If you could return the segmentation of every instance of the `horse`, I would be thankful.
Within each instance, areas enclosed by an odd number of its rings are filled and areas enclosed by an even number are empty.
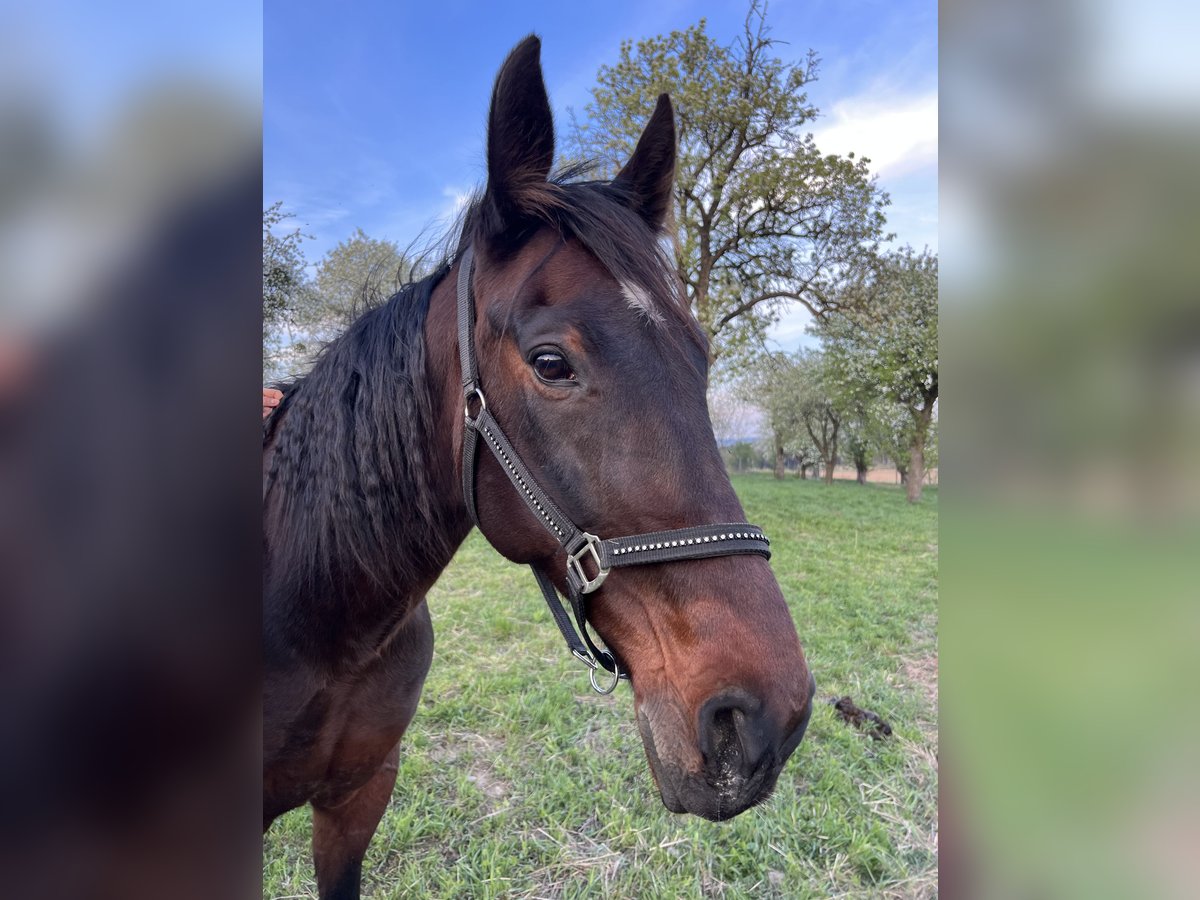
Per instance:
[[[767,537],[747,524],[716,445],[707,410],[708,346],[673,267],[669,238],[676,152],[674,112],[663,94],[627,163],[611,181],[589,180],[576,171],[553,175],[554,127],[540,63],[540,40],[533,34],[514,47],[496,77],[487,121],[487,185],[468,207],[451,251],[437,270],[369,310],[323,350],[309,374],[284,385],[281,403],[264,423],[264,832],[281,813],[307,803],[312,807],[314,867],[322,900],[358,897],[363,857],[395,784],[400,740],[413,717],[432,656],[433,634],[426,594],[473,526],[509,561],[531,565],[572,652],[592,668],[593,685],[603,691],[628,678],[651,774],[666,809],[723,821],[767,799],[808,724],[814,687],[797,631],[768,562]],[[570,598],[574,624],[554,593]]]

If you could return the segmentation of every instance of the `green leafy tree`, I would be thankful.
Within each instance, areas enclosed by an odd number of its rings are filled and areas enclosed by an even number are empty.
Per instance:
[[[856,480],[860,485],[865,484],[876,451],[868,409],[854,411],[843,420],[843,441],[844,457],[852,463],[856,472]]]
[[[795,354],[769,353],[760,357],[757,365],[742,383],[746,396],[758,404],[763,411],[770,438],[776,479],[784,479],[788,458],[794,458],[800,466],[801,477],[819,461],[823,467],[826,482],[831,484],[837,456],[842,414],[828,389],[822,355],[815,351],[802,351]]]
[[[793,456],[797,466],[796,478],[807,480],[809,470],[813,471],[815,475],[820,459],[815,448],[809,443],[803,443]]]
[[[845,415],[835,392],[830,389],[826,360],[820,351],[801,351],[794,356],[794,376],[796,388],[794,399],[800,420],[808,437],[820,458],[825,484],[832,484],[838,456],[839,442]]]
[[[286,231],[283,226],[295,215],[282,211],[282,201],[273,204],[263,211],[263,317],[265,323],[278,324],[289,320],[294,316],[306,279],[304,269],[306,264],[301,244],[308,236],[298,227]]]
[[[818,317],[838,308],[850,296],[836,289],[845,271],[853,270],[882,237],[888,200],[869,173],[866,160],[820,153],[809,130],[818,114],[804,88],[817,78],[818,60],[811,50],[801,61],[780,59],[766,22],[766,3],[752,0],[741,36],[726,45],[708,34],[705,19],[685,30],[622,44],[618,62],[601,67],[583,123],[573,115],[572,153],[599,161],[609,176],[629,157],[658,93],[669,92],[676,108],[679,149],[677,165],[677,267],[698,318],[709,335],[713,360],[755,348],[786,305],[798,301]]]
[[[823,340],[831,380],[842,393],[853,396],[874,395],[898,404],[908,415],[907,494],[911,502],[919,502],[926,466],[925,458],[938,397],[938,258],[935,254],[904,249],[878,257],[842,289],[850,295],[845,304],[858,312],[836,314],[814,324],[814,330]]]
[[[881,400],[875,407],[871,420],[871,439],[877,453],[895,467],[902,484],[907,485],[910,472],[914,425],[912,415],[903,406],[886,400]],[[931,422],[926,438],[923,456],[926,470],[937,465],[937,423],[936,418]]]
[[[879,414],[873,422],[873,437],[879,451],[895,468],[902,484],[907,485],[911,457],[912,435],[912,418],[903,407],[893,403],[883,403],[879,409]]]
[[[294,214],[283,212],[281,200],[263,211],[263,370],[265,379],[277,369],[284,350],[286,332],[296,321],[302,307],[307,303],[309,287],[302,241],[312,238],[297,227],[289,227]]]
[[[906,408],[884,397],[876,397],[866,404],[848,407],[844,420],[842,445],[845,459],[855,466],[857,482],[864,485],[871,466],[881,458],[895,466],[902,484],[906,484],[911,463],[914,423],[911,415]],[[935,416],[927,431],[923,457],[926,474],[937,465],[937,422]]]
[[[315,291],[301,312],[300,318],[311,338],[320,341],[329,340],[351,323],[367,305],[389,297],[397,291],[410,276],[410,265],[395,242],[370,237],[360,227],[353,234],[328,251],[318,265],[314,281]]]
[[[752,443],[745,441],[739,441],[729,446],[729,457],[734,470],[740,472],[748,470],[755,464],[758,455]]]
[[[341,333],[369,304],[386,298],[393,294],[411,274],[409,264],[394,242],[372,238],[360,228],[327,252],[318,264],[314,276],[308,276],[298,241],[304,237],[297,229],[280,237],[267,229],[267,213],[271,214],[273,226],[287,219],[277,204],[264,213],[264,377],[274,377],[305,370],[321,346]],[[272,278],[276,289],[267,309],[268,253],[274,262]],[[268,251],[268,235],[272,245]]]
[[[766,355],[739,380],[738,387],[743,399],[758,406],[762,411],[767,437],[766,455],[772,459],[775,479],[784,479],[786,472],[786,462],[790,445],[794,445],[803,435],[803,427],[794,401],[796,386],[791,358],[781,353]]]
[[[879,448],[879,420],[883,404],[894,405],[879,399],[877,385],[847,377],[839,357],[833,352],[823,357],[823,381],[833,407],[837,410],[841,421],[841,443],[844,458],[855,467],[857,483],[865,485],[870,467]]]

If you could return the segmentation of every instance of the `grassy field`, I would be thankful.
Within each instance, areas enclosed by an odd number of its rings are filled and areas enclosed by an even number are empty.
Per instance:
[[[770,803],[722,825],[670,814],[660,805],[634,722],[631,690],[624,685],[610,698],[591,693],[584,668],[569,657],[526,568],[507,564],[474,532],[429,597],[436,633],[436,654],[418,714],[403,743],[397,788],[365,862],[364,897],[930,897],[937,894],[937,488],[927,489],[921,505],[909,506],[900,487],[786,480],[751,473],[733,479],[748,515],[772,537],[773,564],[818,683],[818,701],[805,740],[782,774]],[[307,810],[297,810],[278,821],[264,841],[264,898],[314,897]],[[843,722],[826,700],[844,694],[889,720],[895,735],[878,742]]]

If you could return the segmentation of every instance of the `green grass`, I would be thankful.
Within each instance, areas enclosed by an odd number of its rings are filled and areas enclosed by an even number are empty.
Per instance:
[[[806,738],[781,775],[777,792],[768,803],[722,825],[668,813],[657,797],[634,721],[631,690],[624,685],[610,698],[591,693],[584,668],[570,658],[526,568],[506,563],[474,532],[429,596],[437,647],[419,712],[403,742],[396,790],[364,864],[365,898],[434,897],[929,897],[937,893],[937,489],[927,489],[922,503],[911,507],[898,487],[774,479],[753,473],[733,478],[750,521],[762,526],[772,539],[773,564],[818,683],[818,701]],[[306,809],[281,817],[264,840],[264,897],[315,897]],[[883,716],[894,728],[894,737],[876,742],[839,720],[826,699],[844,694]]]

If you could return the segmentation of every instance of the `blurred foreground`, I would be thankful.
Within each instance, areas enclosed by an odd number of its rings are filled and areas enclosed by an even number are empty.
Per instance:
[[[1193,897],[1200,874],[1200,770],[1196,765],[1200,718],[1192,692],[1200,676],[1200,396],[1200,184],[1194,172],[1200,149],[1200,77],[1192,53],[1199,15],[1194,4],[966,3],[942,7],[942,357],[950,376],[943,409],[942,627],[946,780],[943,796],[942,887],[947,896],[1044,897]]]
[[[257,48],[257,10],[219,23],[220,7],[133,10],[49,4],[38,10],[0,10],[0,734],[0,895],[16,898],[206,898],[256,895],[260,780],[258,753],[258,412],[253,404],[259,363],[261,149],[259,92],[232,36],[203,42],[220,29],[248,29]]]

